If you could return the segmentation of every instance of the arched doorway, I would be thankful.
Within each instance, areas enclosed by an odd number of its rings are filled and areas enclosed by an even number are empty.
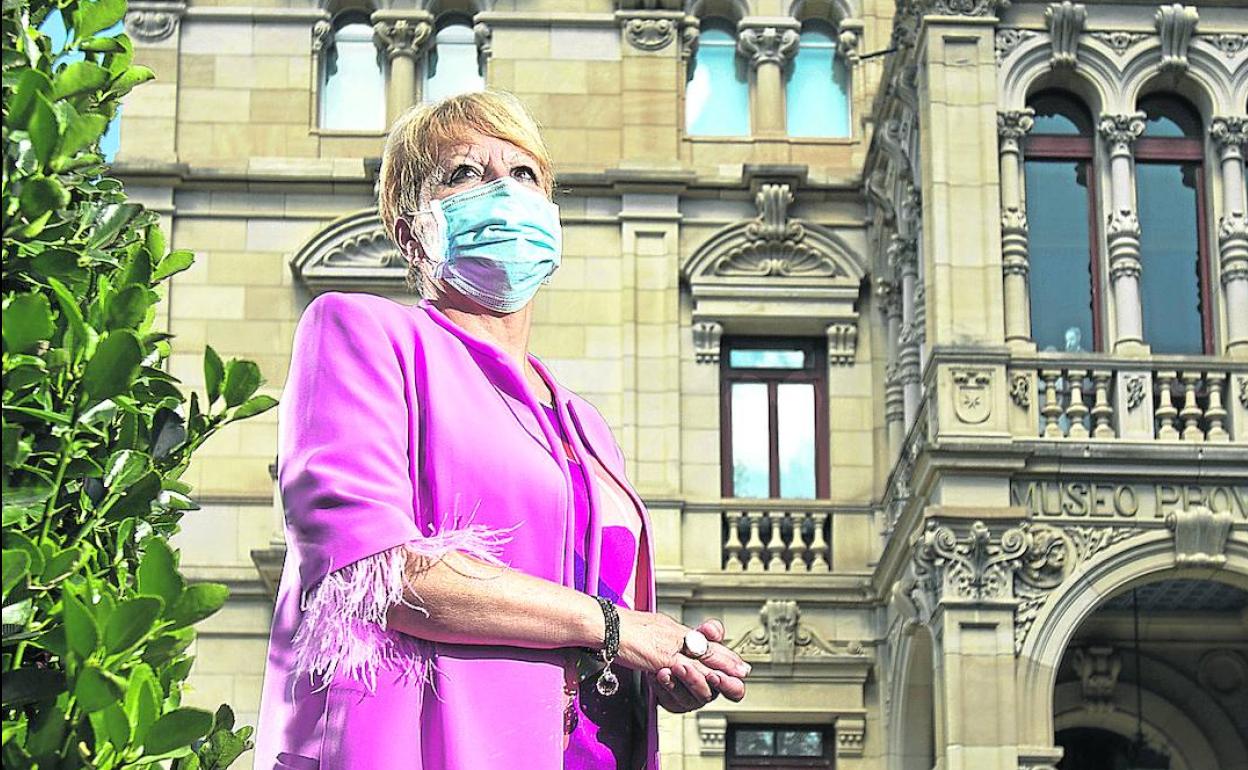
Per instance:
[[[894,689],[896,704],[891,735],[893,761],[890,765],[897,770],[930,770],[937,765],[934,650],[932,637],[926,627],[918,626],[912,630],[902,653],[904,668]]]

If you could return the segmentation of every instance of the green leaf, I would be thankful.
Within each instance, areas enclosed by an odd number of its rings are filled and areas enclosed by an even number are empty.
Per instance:
[[[31,562],[29,554],[24,551],[15,549],[4,549],[2,553],[2,596],[7,596],[19,583],[23,583],[29,574],[29,569]]]
[[[246,360],[232,360],[226,365],[224,386],[222,392],[227,407],[234,407],[240,405],[252,396],[263,382],[259,368],[254,362]]]
[[[79,50],[86,52],[99,53],[111,53],[125,50],[120,38],[116,37],[94,37],[83,39],[78,45]]]
[[[48,300],[43,294],[20,294],[4,304],[3,340],[8,353],[23,352],[31,348],[38,342],[50,339],[55,329]],[[6,374],[6,388],[12,387]]]
[[[184,579],[178,574],[172,551],[161,538],[153,537],[145,541],[145,549],[136,573],[139,594],[159,597],[163,602],[164,614],[167,616],[179,599],[184,589]]]
[[[15,548],[26,553],[30,560],[29,569],[30,575],[42,575],[44,564],[42,552],[34,542],[22,533],[6,529],[3,535],[5,544],[11,550]],[[9,493],[5,493],[7,505]]]
[[[43,585],[50,585],[58,581],[73,571],[77,566],[82,554],[79,548],[67,548],[59,551],[45,559],[40,580]],[[52,546],[46,544],[43,548],[51,548]]]
[[[235,723],[235,717],[234,713],[228,704],[221,704],[218,709],[214,717],[213,733],[219,730],[232,731]]]
[[[150,290],[143,285],[129,285],[112,295],[107,302],[105,314],[105,327],[109,330],[132,328],[137,328],[143,321],[150,303]]]
[[[161,754],[179,748],[188,746],[194,741],[206,735],[212,727],[213,715],[206,710],[183,707],[165,714],[153,724],[144,745],[147,754]]]
[[[119,395],[128,391],[142,361],[143,353],[138,337],[130,330],[118,329],[107,334],[100,342],[94,354],[86,365],[82,383],[93,403]]]
[[[150,514],[150,506],[161,493],[161,486],[160,475],[153,470],[143,475],[140,479],[130,486],[122,497],[107,510],[104,517],[109,520],[114,520],[128,516],[146,516]]]
[[[194,262],[194,254],[186,250],[176,250],[161,259],[152,277],[152,282],[159,282],[166,278],[189,268]]]
[[[100,138],[108,126],[108,119],[103,115],[92,113],[87,113],[71,119],[54,154],[59,159],[68,159],[85,149],[93,146]]]
[[[155,79],[155,73],[148,67],[141,65],[131,65],[115,77],[110,85],[110,93],[116,97],[126,96],[136,85]]]
[[[207,345],[205,349],[203,366],[209,407],[220,397],[221,387],[225,374],[224,363],[211,345]]]
[[[100,635],[98,625],[93,615],[72,591],[66,590],[63,595],[63,620],[68,644],[70,649],[77,657],[85,659],[96,649]]]
[[[158,224],[153,224],[148,227],[145,233],[145,248],[152,263],[158,263],[165,255],[165,240],[163,232]]]
[[[25,748],[33,757],[45,757],[54,758],[60,751],[67,725],[63,708],[59,705],[54,705],[49,708],[43,710],[36,715],[35,724],[29,734]],[[47,762],[48,766],[54,766],[56,762]]]
[[[127,262],[118,285],[122,286],[137,285],[142,288],[147,289],[151,282],[152,266],[152,259],[145,245],[136,244],[132,248],[132,254]]]
[[[32,703],[52,701],[66,689],[66,681],[63,673],[54,669],[20,668],[4,674],[0,696],[5,706],[16,707]]]
[[[27,180],[23,183],[19,201],[21,211],[29,219],[34,219],[64,208],[70,203],[70,194],[56,177],[36,177]]]
[[[160,408],[153,417],[151,432],[153,457],[161,461],[185,443],[187,435],[183,418],[171,409],[165,408]],[[164,482],[162,488],[169,489],[169,482]]]
[[[88,713],[98,711],[121,701],[124,695],[121,686],[103,671],[95,663],[87,663],[79,672],[75,682],[74,693],[80,706]]]
[[[104,630],[104,645],[107,653],[112,654],[128,649],[151,631],[163,608],[163,601],[156,597],[146,596],[139,596],[121,602],[110,615]]]
[[[122,19],[126,11],[127,5],[126,0],[97,0],[93,2],[86,0],[80,0],[73,13],[73,26],[76,36],[80,38],[87,38],[112,26]]]
[[[114,453],[109,459],[105,470],[104,483],[110,492],[121,492],[139,480],[151,467],[151,459],[146,453],[135,450],[121,450]]]
[[[231,420],[240,420],[260,414],[269,410],[278,405],[278,401],[270,396],[264,395],[259,395],[251,398],[238,407],[230,417]]]
[[[168,616],[173,623],[173,628],[179,628],[191,625],[211,615],[220,609],[228,598],[229,592],[225,585],[216,583],[199,583],[187,587]]]
[[[142,205],[124,203],[105,206],[99,213],[96,226],[91,235],[88,245],[89,249],[103,249],[111,243],[135,217],[141,213]]]
[[[89,720],[97,738],[96,743],[97,751],[103,742],[111,743],[115,748],[125,747],[131,741],[131,733],[130,724],[126,714],[119,703],[113,702],[99,710],[88,714]]]
[[[22,130],[26,129],[39,95],[49,94],[52,87],[52,81],[42,72],[35,69],[25,69],[19,77],[10,102],[7,106],[9,111],[5,118],[12,130]]]
[[[56,101],[79,94],[100,90],[109,84],[109,73],[99,65],[89,61],[77,61],[69,64],[55,75],[49,97],[52,101]]]
[[[90,350],[96,337],[96,331],[87,327],[76,299],[64,285],[56,279],[49,277],[47,280],[55,295],[63,320],[68,324],[72,345],[66,344],[75,354]]]
[[[161,697],[158,682],[149,664],[140,662],[131,669],[130,679],[125,698],[125,712],[133,728],[133,740],[141,744],[146,737],[150,727],[159,716]]]
[[[48,99],[41,94],[35,96],[32,116],[28,125],[28,130],[36,158],[41,168],[46,167],[50,163],[54,152],[60,141],[60,125],[56,115]]]

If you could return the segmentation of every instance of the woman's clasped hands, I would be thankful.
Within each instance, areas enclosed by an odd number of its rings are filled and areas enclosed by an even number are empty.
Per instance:
[[[650,676],[660,705],[671,713],[683,713],[699,709],[721,694],[735,702],[743,700],[746,690],[744,680],[752,668],[737,653],[722,644],[725,634],[724,625],[717,619],[708,619],[696,628],[709,642],[707,652],[698,659],[684,653],[685,635],[691,630],[664,614],[619,610],[621,620],[619,661],[625,666],[639,670]]]

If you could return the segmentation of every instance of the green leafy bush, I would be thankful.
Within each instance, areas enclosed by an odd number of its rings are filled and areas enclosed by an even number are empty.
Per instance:
[[[180,768],[226,768],[249,747],[250,727],[235,730],[229,706],[210,712],[181,706],[182,689],[193,660],[187,653],[196,624],[222,607],[228,591],[219,584],[188,584],[168,543],[185,512],[196,507],[182,476],[196,450],[220,427],[274,407],[274,399],[255,394],[263,380],[251,361],[222,362],[210,347],[205,353],[206,398],[185,395],[179,381],[163,369],[172,337],[154,329],[160,285],[194,261],[189,251],[168,251],[155,214],[127,201],[120,182],[109,177],[98,143],[125,94],[154,75],[132,61],[132,44],[124,34],[101,34],[123,19],[126,0],[3,0],[3,720],[4,768],[121,768],[160,763]],[[61,13],[69,38],[58,52],[39,30],[49,14]]]

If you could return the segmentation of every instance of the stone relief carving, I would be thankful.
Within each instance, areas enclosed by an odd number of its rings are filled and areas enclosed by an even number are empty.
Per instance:
[[[955,368],[950,370],[954,389],[954,407],[957,418],[966,424],[980,424],[987,420],[991,414],[992,406],[992,369]]]
[[[1037,31],[1013,28],[1002,28],[997,31],[994,40],[994,48],[995,60],[999,64],[1013,52],[1021,44],[1037,36]]]
[[[833,278],[847,276],[845,270],[819,249],[806,242],[806,227],[798,221],[789,219],[787,209],[794,198],[787,184],[764,184],[756,195],[756,204],[760,215],[745,226],[746,242],[730,249],[716,261],[713,270],[716,275],[757,277],[772,276]]]
[[[627,19],[624,24],[625,34],[626,39],[632,46],[641,50],[656,51],[664,49],[676,39],[677,25],[675,20],[668,18],[652,18],[636,17]]]
[[[1248,47],[1248,34],[1218,34],[1204,37],[1208,40],[1220,51],[1228,58],[1233,58]]]
[[[837,746],[837,757],[862,757],[864,750],[866,719],[862,717],[841,716],[836,718],[835,727]]]
[[[1081,33],[1086,21],[1087,14],[1085,5],[1073,3],[1067,0],[1057,3],[1053,3],[1047,6],[1045,16],[1049,28],[1052,51],[1050,62],[1053,67],[1073,68],[1077,60],[1077,51]]]
[[[693,337],[695,353],[695,361],[699,363],[718,364],[721,353],[721,341],[724,327],[720,323],[711,321],[701,321],[693,324]]]
[[[1142,134],[1146,126],[1146,116],[1142,111],[1129,114],[1102,114],[1097,129],[1113,154],[1122,154],[1130,152],[1130,147]]]
[[[1113,710],[1114,695],[1117,682],[1122,666],[1122,659],[1111,645],[1092,644],[1075,648],[1071,654],[1071,663],[1080,680],[1083,702],[1092,712],[1105,712]]]
[[[695,55],[698,43],[698,39],[700,34],[700,20],[695,16],[687,15],[682,22],[680,31],[681,43],[681,57],[686,60],[691,58]]]
[[[801,612],[797,602],[792,600],[767,600],[760,610],[760,625],[728,645],[743,657],[750,659],[764,659],[777,664],[790,664],[797,660],[805,660],[865,655],[865,651],[860,643],[854,642],[831,644],[800,621]]]
[[[1161,67],[1164,72],[1183,73],[1188,67],[1187,52],[1199,19],[1196,8],[1176,3],[1158,8],[1155,18],[1156,25],[1161,45]]]
[[[1031,386],[1032,378],[1029,374],[1022,372],[1015,372],[1011,375],[1009,395],[1012,401],[1019,407],[1024,409],[1029,407],[1031,403]]]
[[[1106,44],[1117,54],[1121,56],[1134,44],[1149,37],[1147,33],[1142,33],[1123,31],[1105,31],[1092,33],[1092,37]]]
[[[1177,566],[1217,568],[1226,563],[1225,549],[1234,517],[1228,512],[1214,512],[1206,506],[1193,506],[1183,510],[1178,510],[1166,516],[1166,524],[1174,533]]]
[[[855,324],[839,323],[828,324],[826,331],[828,364],[833,366],[844,365],[851,365],[854,361],[857,335],[857,328]]]
[[[478,52],[478,65],[482,68],[492,55],[492,28],[484,22],[477,22],[473,27],[474,39]]]
[[[181,17],[186,11],[186,3],[148,2],[138,0],[130,3],[124,19],[125,32],[137,41],[146,44],[153,44],[169,38],[177,31]]]
[[[421,55],[424,45],[431,39],[433,27],[429,22],[404,19],[385,20],[374,23],[374,42],[389,60],[401,57],[416,59]]]
[[[392,290],[405,285],[406,261],[387,235],[375,209],[370,209],[345,216],[329,224],[303,245],[291,260],[291,267],[296,279],[314,289],[369,288]]]
[[[700,754],[705,755],[724,755],[725,749],[727,722],[727,717],[721,714],[716,714],[699,711],[697,715],[697,721],[700,743],[701,743]]]
[[[1134,374],[1126,376],[1127,405],[1128,411],[1133,411],[1143,402],[1145,395],[1145,375],[1141,374]]]
[[[1243,408],[1248,408],[1248,377],[1242,377],[1237,380],[1238,384],[1237,386],[1238,390],[1237,397],[1240,404]]]
[[[1030,108],[1025,108],[1020,110],[1000,111],[997,115],[997,128],[1002,152],[1019,152],[1019,141],[1034,127],[1034,110]]]
[[[311,50],[314,56],[319,54],[333,46],[333,26],[330,21],[322,19],[314,23],[311,35]]]
[[[754,69],[767,62],[781,67],[796,53],[799,41],[799,34],[796,29],[771,26],[748,27],[739,31],[738,44],[738,51],[749,59]]]

